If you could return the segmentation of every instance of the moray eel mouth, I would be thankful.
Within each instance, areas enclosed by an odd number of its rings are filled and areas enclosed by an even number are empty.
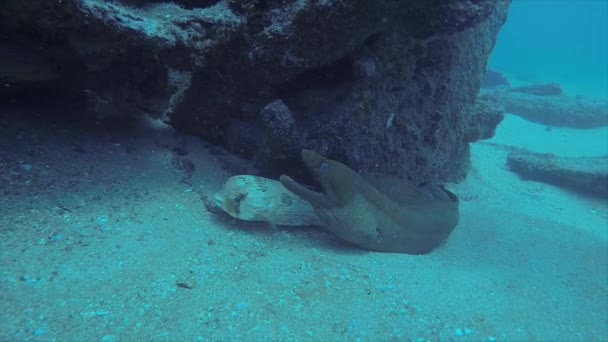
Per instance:
[[[301,198],[311,203],[315,207],[332,207],[341,206],[347,203],[357,190],[356,186],[358,174],[356,178],[353,171],[345,165],[339,162],[325,158],[325,157],[311,150],[303,149],[301,152],[301,157],[309,172],[320,187],[318,192],[312,189],[303,186],[297,183],[287,176],[283,175],[280,179],[284,186]]]

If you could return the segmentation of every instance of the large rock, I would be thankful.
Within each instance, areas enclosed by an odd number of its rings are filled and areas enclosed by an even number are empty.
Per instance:
[[[465,127],[463,138],[465,142],[473,142],[492,138],[495,134],[496,128],[504,118],[505,110],[501,105],[494,97],[485,95],[480,95],[469,111],[466,116]]]
[[[573,97],[565,95],[547,96],[542,96],[516,91],[509,91],[500,90],[493,92],[493,96],[503,105],[506,111],[530,121],[550,126],[579,128],[584,129],[595,128],[608,125],[608,101],[581,97]]]
[[[517,173],[523,178],[549,183],[554,185],[597,196],[608,198],[608,156],[596,157],[561,157],[551,154],[536,153],[523,150],[509,152],[507,163],[511,170]]]
[[[342,161],[359,171],[382,171],[419,181],[461,180],[469,166],[468,144],[480,125],[469,118],[485,71],[486,61],[506,16],[510,0],[380,0],[376,1],[184,0],[169,2],[139,0],[121,1],[83,0],[63,1],[6,0],[0,9],[0,26],[9,42],[25,39],[39,43],[46,55],[60,66],[62,81],[73,89],[84,89],[90,107],[99,117],[141,111],[164,120],[180,130],[195,134],[251,159],[266,173],[298,172],[298,150],[305,147]]]

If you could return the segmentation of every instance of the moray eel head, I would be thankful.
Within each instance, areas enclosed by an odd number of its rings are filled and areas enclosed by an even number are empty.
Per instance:
[[[303,149],[301,155],[302,160],[316,180],[319,180],[331,173],[330,164],[331,161],[325,158],[319,154],[311,150]]]
[[[280,178],[281,183],[289,190],[294,193],[299,197],[307,201],[317,208],[340,207],[346,204],[355,194],[357,190],[356,182],[361,178],[358,174],[347,166],[337,161],[328,159],[313,151],[304,149],[301,153],[302,160],[315,180],[323,187],[323,193],[315,192],[297,183],[287,176],[283,174]]]
[[[351,181],[354,171],[347,166],[337,161],[328,159],[313,151],[305,149],[301,153],[301,158],[314,178],[322,187],[327,200],[334,205],[340,205],[349,200],[355,188]]]

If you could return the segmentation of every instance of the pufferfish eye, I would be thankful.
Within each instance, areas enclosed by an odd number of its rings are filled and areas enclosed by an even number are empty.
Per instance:
[[[326,171],[329,167],[328,163],[327,162],[323,162],[320,166],[321,171]]]
[[[238,204],[247,196],[247,194],[241,193],[234,195],[232,198],[233,201]]]
[[[240,213],[240,203],[247,195],[248,194],[239,193],[235,195],[234,194],[231,198],[232,204],[232,210],[235,214],[239,215]]]

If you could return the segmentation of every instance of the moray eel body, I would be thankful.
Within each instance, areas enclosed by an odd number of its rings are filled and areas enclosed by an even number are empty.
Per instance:
[[[311,150],[302,150],[302,158],[308,169],[323,188],[323,193],[315,192],[297,183],[287,176],[282,174],[280,181],[290,191],[311,204],[323,224],[332,233],[341,239],[356,246],[373,251],[415,254],[422,254],[430,251],[441,245],[449,236],[459,221],[459,201],[456,195],[441,187],[433,185],[416,187],[396,177],[380,174],[371,174],[364,177],[342,163],[327,159]]]

